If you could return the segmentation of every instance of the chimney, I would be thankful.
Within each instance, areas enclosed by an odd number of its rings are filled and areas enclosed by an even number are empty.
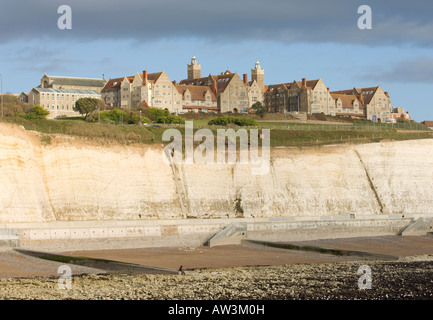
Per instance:
[[[247,74],[243,74],[243,81],[246,86],[248,83],[248,75]]]
[[[217,94],[217,85],[216,81],[213,81],[212,84],[212,91],[213,91],[216,96]]]
[[[330,88],[327,88],[328,94],[330,92]]]
[[[176,85],[177,85],[177,81],[175,80],[173,80],[173,84]]]
[[[307,86],[306,79],[307,78],[302,78],[302,86],[305,87]]]
[[[148,76],[148,74],[147,70],[144,70],[143,73],[143,84],[147,84]]]

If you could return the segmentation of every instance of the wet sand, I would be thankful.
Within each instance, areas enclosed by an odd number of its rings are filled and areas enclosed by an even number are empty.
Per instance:
[[[338,256],[330,254],[271,248],[246,243],[242,245],[233,245],[213,247],[181,248],[150,248],[103,250],[85,250],[61,252],[62,254],[92,258],[111,260],[147,266],[177,270],[181,264],[187,270],[210,268],[212,269],[219,268],[253,266],[277,266],[293,264],[309,264],[332,263],[368,260],[368,257],[354,256]],[[433,259],[433,236],[404,237],[398,236],[383,236],[379,237],[331,239],[289,242],[293,244],[303,246],[307,245],[325,248],[360,251],[370,253],[390,255],[402,260],[428,260]],[[45,260],[30,256],[11,250],[2,250],[0,254],[0,277],[24,277],[47,276],[58,276],[57,269],[63,263]],[[77,265],[71,265],[73,274],[92,273],[105,273],[101,270]]]
[[[349,299],[388,300],[433,299],[433,237],[408,237],[389,236],[369,238],[334,239],[296,242],[297,245],[317,246],[391,255],[397,259],[393,261],[372,260],[367,257],[346,256],[263,247],[247,243],[236,246],[185,248],[154,248],[63,252],[70,255],[113,260],[158,267],[176,269],[183,264],[187,275],[171,274],[149,274],[107,273],[103,270],[69,264],[72,270],[71,288],[59,290],[59,277],[58,268],[62,263],[29,256],[13,250],[0,250],[0,299],[27,300],[79,299],[90,300],[116,299],[165,300],[290,300],[294,299],[317,300],[345,300]],[[372,287],[368,290],[359,288],[359,267],[368,265],[372,270]]]
[[[369,259],[365,257],[347,256],[339,256],[314,252],[308,252],[264,247],[246,243],[238,246],[232,245],[209,248],[205,247],[193,248],[154,248],[87,251],[81,251],[63,252],[66,254],[113,260],[152,266],[176,269],[181,265],[186,269],[235,267],[244,266],[264,266],[293,264],[328,263]],[[332,249],[351,250],[393,256],[397,258],[426,256],[433,255],[433,236],[402,237],[398,236],[380,236],[382,237],[329,239],[309,241],[303,241],[289,242],[292,244],[313,246]]]

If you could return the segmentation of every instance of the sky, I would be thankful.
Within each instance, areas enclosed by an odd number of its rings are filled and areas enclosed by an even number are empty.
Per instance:
[[[390,94],[392,107],[404,107],[415,121],[433,120],[433,101],[430,97],[433,91],[433,2],[429,0],[400,1],[364,0],[150,0],[22,0],[10,1],[0,0],[0,71],[3,81],[3,92],[19,93],[28,91],[39,84],[45,71],[48,75],[99,78],[104,75],[106,79],[134,75],[148,69],[148,73],[166,71],[171,80],[179,81],[187,77],[187,65],[196,55],[203,76],[221,73],[228,69],[241,75],[247,73],[249,77],[257,59],[265,72],[265,85],[320,78],[331,91],[375,86],[379,85]],[[366,22],[366,12],[358,9],[363,5],[371,7],[371,29],[359,28],[359,21]],[[67,21],[65,11],[59,9],[63,4],[71,8],[71,29],[58,28]]]

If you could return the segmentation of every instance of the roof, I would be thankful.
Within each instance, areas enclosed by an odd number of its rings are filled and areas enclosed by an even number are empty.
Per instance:
[[[183,99],[185,99],[184,94],[188,89],[191,95],[191,100],[198,101],[196,100],[204,101],[206,93],[208,92],[212,95],[211,96],[212,101],[217,101],[216,97],[212,91],[210,86],[185,85],[175,85],[175,86],[178,91],[178,92],[182,94]]]
[[[58,86],[82,86],[95,87],[99,87],[103,88],[106,83],[106,79],[92,78],[85,78],[71,77],[51,76],[47,75],[47,76],[50,80],[49,84],[54,84]]]
[[[266,87],[266,92],[268,92],[276,89],[276,90],[280,88],[283,88],[288,90],[289,88],[290,90],[291,84],[292,83],[283,83],[279,84],[276,84],[264,86]]]
[[[210,86],[212,83],[212,76],[210,76],[206,77],[193,79],[188,79],[182,80],[178,83],[180,84],[185,85],[193,85]]]
[[[193,79],[187,79],[183,80],[178,84],[186,85],[207,86],[211,86],[213,82],[216,82],[217,86],[217,92],[219,93],[224,92],[228,84],[236,74],[237,73],[231,73],[228,69],[227,71],[221,74],[217,75],[209,75],[208,77]]]
[[[217,87],[217,91],[220,93],[225,91],[229,83],[232,79],[234,77],[235,73],[227,73],[227,70],[226,73],[214,76],[211,76],[214,82],[215,81],[216,81]]]
[[[125,78],[129,80],[130,77],[124,77],[120,78],[110,79],[105,85],[102,90],[105,91],[109,91],[118,90],[120,87],[121,83]]]
[[[428,127],[433,127],[433,121],[429,121],[428,120],[421,122],[421,123]]]
[[[369,104],[377,90],[378,90],[379,86],[375,87],[365,88],[355,88],[364,98],[364,102],[365,104]]]
[[[159,78],[163,72],[160,72],[156,73],[152,73],[148,74],[147,78],[148,80],[148,81],[152,82],[156,82]],[[140,74],[141,77],[144,77],[142,76],[144,75]]]
[[[39,87],[31,89],[41,93],[56,93],[77,94],[96,95],[100,95],[99,93],[93,90],[88,90],[68,89],[62,89],[46,88],[41,88]]]
[[[359,104],[359,107],[362,108],[363,106],[356,95],[350,94],[341,94],[331,93],[332,98],[336,100],[339,99],[342,101],[342,107],[345,108],[354,108],[354,104],[355,100],[357,100]]]
[[[364,104],[369,104],[377,90],[378,90],[379,86],[375,86],[377,87],[361,88],[355,88],[348,90],[333,91],[331,94],[338,94],[355,95],[362,96],[364,100]]]
[[[120,88],[121,82],[125,79],[131,83],[132,83],[135,78],[135,76],[128,76],[126,77],[116,78],[108,80],[102,90],[105,91],[110,91],[117,90]],[[147,78],[149,82],[153,83],[157,81],[163,72],[157,72],[159,73],[154,73],[148,74]],[[138,74],[140,77],[142,81],[143,79],[143,74],[139,73]]]
[[[314,89],[314,88],[317,84],[319,80],[319,79],[315,80],[307,80],[306,83],[306,87],[309,89]],[[300,88],[302,88],[302,81],[295,81],[296,83],[299,87]]]

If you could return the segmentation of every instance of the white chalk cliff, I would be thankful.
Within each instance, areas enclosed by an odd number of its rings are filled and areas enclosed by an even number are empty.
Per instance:
[[[267,175],[251,175],[251,165],[209,165],[187,164],[172,166],[162,160],[163,149],[162,145],[146,146],[99,146],[73,137],[61,136],[54,138],[50,144],[43,144],[37,134],[9,124],[0,124],[0,223],[23,222],[146,219],[248,217],[275,217],[336,215],[345,212],[365,214],[433,214],[433,140],[419,140],[372,143],[359,145],[328,146],[317,148],[276,148],[271,151],[271,167]]]

